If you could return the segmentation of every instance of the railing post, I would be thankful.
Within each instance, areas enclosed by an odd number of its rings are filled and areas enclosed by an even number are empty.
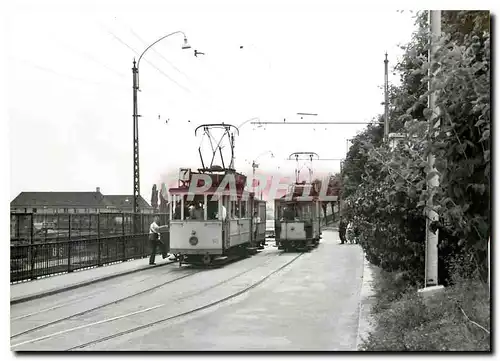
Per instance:
[[[144,237],[142,237],[140,238],[141,250],[141,257],[143,258],[147,257],[146,253],[146,242],[149,240],[148,239],[146,236],[146,240],[147,240],[145,243],[144,241]],[[149,213],[147,217],[147,220],[148,226],[150,221],[149,217]],[[148,236],[149,234],[149,229],[148,231]]]
[[[101,257],[101,249],[102,243],[101,245],[100,228],[100,213],[97,213],[97,234],[98,252],[98,265],[99,267],[102,266]]]
[[[123,261],[127,260],[126,259],[126,241],[125,237],[124,222],[124,213],[122,213],[122,234],[123,252]]]
[[[35,279],[35,258],[34,253],[33,230],[33,223],[34,225],[33,218],[34,216],[32,212],[31,216],[30,235],[29,257],[30,265],[30,277],[32,280]]]
[[[71,244],[72,246],[71,237],[71,215],[72,214],[68,213],[68,241],[67,239],[68,245],[68,273],[72,272],[71,267]]]

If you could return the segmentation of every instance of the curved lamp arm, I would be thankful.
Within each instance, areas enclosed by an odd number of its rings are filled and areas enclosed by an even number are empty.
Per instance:
[[[238,128],[240,128],[245,124],[253,120],[261,121],[260,120],[260,118],[258,117],[254,117],[252,118],[251,118],[245,121],[239,125],[238,124]]]
[[[139,58],[137,64],[137,68],[139,68],[139,66],[141,59],[146,52],[147,51],[153,46],[160,41],[170,36],[177,34],[183,34],[184,38],[185,44],[182,48],[187,49],[191,47],[187,44],[187,38],[184,32],[180,31],[176,31],[176,32],[171,33],[164,36],[160,38],[147,47],[142,53]]]
[[[257,156],[254,161],[256,161],[262,156],[268,153],[271,153],[271,157],[274,158],[274,153],[273,155],[272,151],[268,150],[269,151],[266,151]]]
[[[171,33],[164,36],[160,38],[147,47],[142,53],[139,57],[135,70],[136,72],[136,88],[139,89],[139,65],[141,60],[143,56],[149,49],[160,41],[170,36],[177,34],[183,34],[184,38],[184,44],[182,48],[185,49],[189,49],[190,47],[188,43],[187,42],[187,38],[184,32],[180,31],[176,31],[176,32]]]

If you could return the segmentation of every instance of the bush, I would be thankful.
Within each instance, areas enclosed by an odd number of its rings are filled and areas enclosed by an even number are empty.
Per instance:
[[[391,131],[406,134],[408,138],[392,149],[382,140],[383,128],[378,125],[368,127],[354,138],[343,167],[342,175],[343,197],[346,205],[344,209],[347,219],[354,223],[353,231],[370,262],[388,271],[403,271],[410,274],[416,285],[424,279],[426,220],[429,209],[426,202],[432,197],[434,210],[439,216],[439,222],[431,222],[430,229],[439,229],[439,284],[450,284],[450,274],[459,271],[465,277],[476,277],[477,271],[484,280],[488,272],[487,246],[491,228],[490,206],[491,136],[490,122],[490,55],[489,12],[473,11],[442,11],[443,36],[437,43],[436,61],[431,64],[428,60],[428,28],[425,12],[416,17],[418,27],[410,42],[406,45],[402,60],[395,69],[401,76],[401,85],[390,88],[390,117]],[[439,110],[440,131],[429,133],[429,122],[432,112],[427,103],[428,95],[435,92]],[[426,181],[435,175],[439,176],[439,186],[429,188]],[[435,73],[431,89],[427,91],[428,71],[431,67]],[[429,153],[435,155],[435,169],[431,169],[426,160]]]
[[[490,301],[489,292],[484,283],[478,280],[454,279],[455,285],[434,296],[429,302],[425,303],[415,287],[409,287],[399,274],[381,271],[375,277],[376,302],[373,309],[376,326],[374,330],[360,347],[365,351],[490,351],[490,334],[466,318],[464,312],[470,319],[488,330],[490,329]]]

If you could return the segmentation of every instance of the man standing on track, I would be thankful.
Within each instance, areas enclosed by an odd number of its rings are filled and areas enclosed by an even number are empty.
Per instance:
[[[161,237],[160,230],[162,227],[158,226],[159,221],[159,217],[155,216],[153,221],[150,226],[149,231],[149,240],[151,248],[151,254],[149,262],[150,265],[155,265],[156,249],[159,242],[162,252],[163,260],[168,256],[167,251],[165,245],[160,238]]]

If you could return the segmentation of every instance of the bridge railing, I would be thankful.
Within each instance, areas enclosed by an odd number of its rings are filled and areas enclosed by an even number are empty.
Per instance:
[[[53,227],[50,236],[37,234],[35,231],[40,229],[35,224],[36,219],[40,215],[27,214],[11,214],[11,283],[35,279],[40,277],[75,271],[149,256],[151,251],[148,239],[149,225],[152,221],[155,214],[134,215],[139,219],[141,215],[141,233],[131,234],[132,227],[127,229],[125,222],[131,222],[133,214],[116,214],[85,214],[79,215],[71,214],[67,219],[67,223],[59,221],[57,229]],[[78,216],[87,216],[78,222],[85,223],[85,233],[77,225]],[[168,215],[160,214],[160,225],[168,224]],[[169,250],[169,232],[163,234],[162,239]],[[122,232],[116,229],[116,217],[120,217],[124,223],[119,223]],[[114,218],[112,223],[108,222],[110,217]],[[158,247],[158,253],[162,251]],[[15,220],[13,225],[13,215]],[[128,229],[129,233],[125,233]]]
[[[24,244],[54,242],[83,239],[106,237],[111,236],[147,233],[155,215],[160,216],[160,225],[164,225],[168,224],[168,214],[164,213],[94,213],[90,214],[86,213],[53,214],[47,213],[11,213],[11,245],[16,244]],[[138,224],[135,233],[133,228],[134,217]]]

